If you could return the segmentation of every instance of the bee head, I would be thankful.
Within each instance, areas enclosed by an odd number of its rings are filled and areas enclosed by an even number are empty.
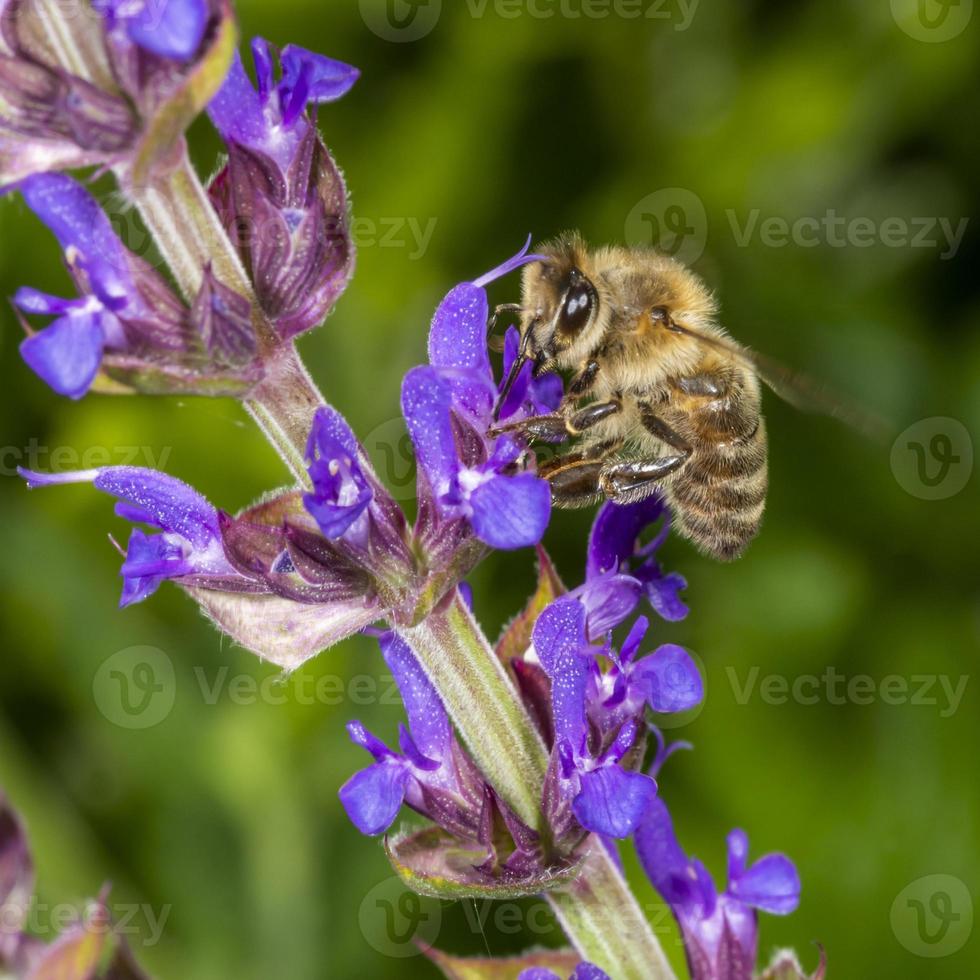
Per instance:
[[[524,317],[522,328],[526,354],[534,360],[539,371],[549,367],[567,368],[576,363],[602,333],[597,329],[604,310],[604,305],[599,289],[584,269],[589,266],[584,244],[574,238],[559,241],[556,245],[541,250],[545,258],[525,267],[523,281]]]

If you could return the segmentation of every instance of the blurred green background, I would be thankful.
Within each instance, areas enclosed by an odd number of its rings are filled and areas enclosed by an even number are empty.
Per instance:
[[[531,230],[540,239],[575,226],[594,242],[655,240],[693,262],[722,299],[724,322],[739,339],[856,396],[894,421],[895,447],[870,443],[831,420],[799,414],[770,396],[771,497],[762,536],[736,565],[711,564],[679,538],[667,543],[666,562],[689,578],[690,619],[657,633],[688,645],[703,661],[709,691],[703,711],[675,732],[697,747],[673,760],[660,781],[686,847],[722,876],[728,828],[747,828],[755,853],[783,849],[797,861],[805,888],[793,917],[762,920],[762,951],[793,943],[810,965],[824,943],[834,977],[964,978],[980,971],[970,903],[980,896],[977,651],[980,647],[977,476],[968,479],[980,412],[980,305],[977,292],[980,45],[971,3],[841,2],[595,2],[345,3],[239,2],[243,34],[301,44],[359,65],[364,77],[345,100],[320,111],[321,126],[350,183],[360,247],[358,273],[328,324],[301,347],[326,396],[349,416],[398,494],[411,485],[397,407],[401,375],[423,359],[427,320],[443,292],[511,255]],[[284,470],[235,403],[186,400],[59,400],[19,362],[17,321],[3,313],[0,782],[29,825],[44,904],[80,900],[111,879],[113,905],[138,905],[136,954],[153,973],[182,980],[436,976],[404,940],[421,916],[420,935],[456,953],[507,952],[559,939],[534,903],[506,910],[405,904],[378,843],[358,836],[341,811],[336,789],[365,759],[343,732],[352,717],[391,739],[400,717],[373,642],[357,639],[325,653],[289,679],[218,637],[173,586],[139,607],[117,612],[118,560],[105,535],[127,533],[105,497],[80,487],[29,495],[11,471],[17,463],[57,469],[110,461],[161,464],[231,510],[284,481]],[[173,709],[150,728],[104,708],[108,657],[133,647],[154,647],[173,669]],[[52,239],[16,200],[1,204],[0,293],[24,284],[64,291],[67,282]],[[474,575],[477,611],[492,636],[521,605],[534,580],[530,553],[495,556]],[[546,541],[567,581],[581,579],[589,513],[557,514]],[[671,925],[630,857],[628,871],[677,963],[681,957]],[[191,133],[195,160],[210,174],[220,148],[203,120]],[[942,454],[944,433],[959,461],[931,458],[923,482],[910,442]],[[515,277],[493,287],[495,300],[516,299]],[[926,902],[919,924],[909,898]]]

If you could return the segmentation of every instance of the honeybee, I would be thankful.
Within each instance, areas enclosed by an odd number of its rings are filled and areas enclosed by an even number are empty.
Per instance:
[[[575,448],[541,465],[538,473],[551,484],[554,505],[567,508],[589,506],[604,498],[622,504],[634,503],[658,492],[664,495],[679,530],[704,552],[726,562],[739,556],[760,529],[769,481],[766,428],[761,409],[761,380],[789,401],[837,413],[835,404],[822,403],[819,392],[734,342],[717,322],[717,304],[702,279],[678,261],[647,248],[605,247],[591,250],[577,234],[567,234],[537,250],[544,258],[523,268],[522,303],[499,307],[497,313],[520,315],[521,349],[508,381],[514,380],[526,359],[533,359],[535,372],[575,370],[558,411],[496,428],[554,442],[578,438]]]

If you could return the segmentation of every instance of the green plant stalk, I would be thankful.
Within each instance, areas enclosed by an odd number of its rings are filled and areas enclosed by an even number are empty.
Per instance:
[[[281,343],[261,311],[239,257],[184,150],[174,170],[143,187],[127,187],[126,172],[117,168],[116,175],[147,226],[185,299],[190,303],[200,287],[203,269],[209,264],[219,280],[250,300],[260,343],[266,356],[266,374],[245,405],[299,483],[308,482],[304,462],[306,441],[316,407],[325,403],[291,343]],[[547,762],[546,749],[516,691],[479,626],[459,598],[455,596],[429,614],[420,624],[398,630],[416,653],[442,699],[465,745],[500,795],[529,826],[541,828],[540,798]],[[594,838],[586,869],[571,888],[548,897],[568,936],[583,957],[601,967],[616,980],[675,980],[656,938],[630,890],[600,843]],[[92,81],[107,81],[97,35],[77,29],[53,0],[38,0],[39,19],[54,51],[68,70]]]

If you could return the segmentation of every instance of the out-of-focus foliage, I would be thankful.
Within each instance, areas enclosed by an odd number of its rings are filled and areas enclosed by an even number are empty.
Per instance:
[[[301,343],[314,375],[367,441],[396,492],[410,488],[397,396],[402,373],[423,359],[427,319],[444,290],[511,255],[529,230],[542,238],[574,226],[594,241],[650,238],[655,225],[692,230],[683,247],[722,299],[724,322],[739,339],[829,381],[895,420],[893,436],[921,418],[952,417],[980,438],[980,307],[977,290],[979,24],[937,44],[918,39],[914,3],[899,24],[888,1],[786,4],[716,0],[699,4],[645,3],[445,3],[427,35],[411,43],[382,38],[387,9],[421,31],[440,3],[240,2],[243,33],[303,44],[360,66],[364,76],[349,97],[319,114],[328,140],[350,183],[361,248],[356,276],[327,327]],[[455,953],[506,955],[536,943],[560,943],[539,905],[445,906],[402,898],[380,846],[360,837],[343,816],[335,791],[363,760],[342,729],[352,716],[390,737],[400,717],[375,644],[361,639],[330,651],[287,680],[221,640],[173,587],[133,610],[116,612],[118,559],[105,534],[122,530],[107,499],[83,487],[29,494],[11,472],[16,464],[58,468],[114,462],[159,463],[233,510],[286,479],[283,468],[236,405],[221,401],[57,399],[17,358],[18,324],[7,312],[2,325],[0,783],[29,826],[43,903],[86,897],[111,878],[113,906],[136,904],[134,951],[152,972],[180,979],[436,975],[403,939],[412,932]],[[726,830],[743,825],[760,851],[783,849],[796,859],[805,887],[799,913],[762,923],[763,950],[793,944],[815,965],[814,939],[826,944],[832,976],[960,979],[978,972],[978,938],[967,941],[967,895],[980,896],[977,651],[980,647],[977,476],[948,500],[923,500],[913,469],[831,420],[802,415],[768,398],[772,486],[765,528],[744,559],[729,567],[711,563],[678,538],[667,545],[667,562],[689,578],[690,619],[659,632],[697,652],[708,676],[705,708],[679,731],[697,750],[672,759],[660,779],[686,848],[720,872]],[[18,202],[1,203],[0,293],[26,282],[57,292],[66,285],[51,239]],[[534,580],[531,552],[493,557],[475,576],[476,609],[493,633],[520,607]],[[589,513],[558,514],[547,542],[566,581],[581,577]],[[628,870],[677,963],[676,933],[630,857]],[[132,728],[114,669],[133,681],[127,696],[166,716],[151,728]],[[203,120],[192,132],[195,160],[210,173],[218,144]],[[150,657],[163,693],[144,686],[126,664]],[[774,219],[812,219],[784,246]],[[955,248],[936,222],[970,222]],[[493,287],[499,302],[516,299],[516,277]],[[118,214],[138,247],[135,217]],[[167,915],[162,940],[151,943],[158,916]],[[656,16],[630,20],[620,14],[640,7]],[[834,245],[848,230],[860,244]]]

